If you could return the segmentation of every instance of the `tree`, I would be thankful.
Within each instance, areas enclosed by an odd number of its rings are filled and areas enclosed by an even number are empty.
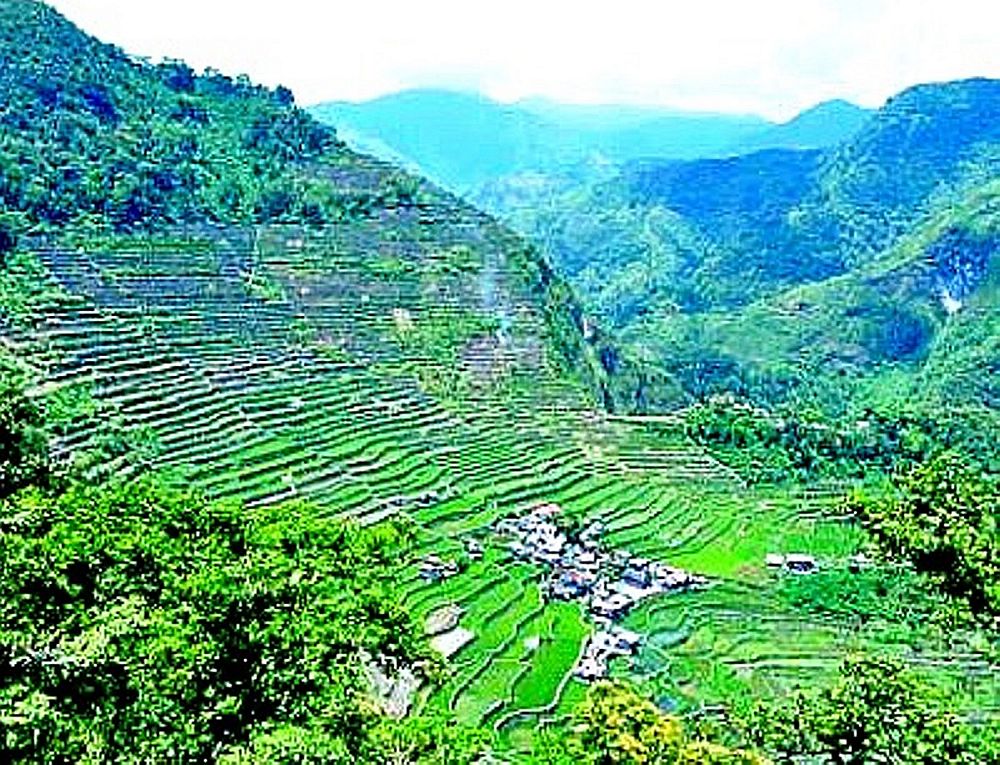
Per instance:
[[[362,753],[361,761],[375,765],[469,765],[476,760],[489,739],[485,732],[456,725],[446,718],[434,717],[411,718],[399,720],[383,717],[370,733]]]
[[[537,739],[531,762],[540,765],[766,765],[766,761],[754,753],[731,749],[720,744],[688,739],[679,719],[662,713],[654,704],[640,695],[629,686],[621,683],[602,683],[592,687],[586,699],[575,712],[570,736],[543,734]]]
[[[6,218],[0,216],[0,269],[6,265],[7,256],[16,249],[18,242],[17,230],[12,222]]]
[[[402,527],[384,526],[365,529],[328,519],[304,504],[251,512],[236,505],[213,503],[152,476],[95,486],[75,484],[59,495],[28,488],[0,505],[0,716],[4,721],[0,758],[4,762],[177,762],[282,763],[291,761],[368,762],[383,743],[414,757],[412,762],[466,765],[483,741],[459,726],[419,718],[398,724],[387,719],[370,699],[364,664],[372,656],[388,667],[408,666],[428,676],[435,662],[418,628],[391,594],[400,548],[407,538]]]
[[[580,728],[580,741],[584,750],[593,754],[595,765],[642,765],[646,763],[675,762],[683,745],[683,730],[678,720],[664,715],[649,701],[643,698],[627,687],[616,683],[602,683],[594,687],[576,713]]]
[[[862,656],[849,658],[842,666],[835,682],[819,691],[799,691],[776,703],[758,701],[736,716],[750,742],[773,754],[779,762],[795,762],[806,756],[819,757],[820,761],[836,763],[892,762],[898,765],[921,765],[925,763],[973,764],[984,762],[972,730],[944,707],[942,698],[910,673],[895,659]]]
[[[0,499],[31,483],[44,482],[49,473],[48,454],[48,441],[44,426],[43,413],[36,401],[28,396],[25,389],[25,371],[0,352]]]
[[[735,750],[718,744],[702,741],[696,741],[688,744],[683,748],[677,761],[677,765],[764,765],[765,761],[758,755],[744,750]]]
[[[918,570],[933,576],[947,593],[964,599],[975,613],[994,618],[1000,617],[1000,491],[995,480],[987,477],[960,455],[948,451],[896,478],[896,492],[874,496],[857,493],[848,501],[847,507],[864,523],[887,554],[911,561]]]

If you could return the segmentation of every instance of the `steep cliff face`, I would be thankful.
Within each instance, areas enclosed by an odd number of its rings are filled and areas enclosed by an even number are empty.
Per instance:
[[[980,287],[987,276],[992,259],[1000,252],[1000,236],[996,233],[978,233],[959,228],[948,228],[927,249],[927,256],[934,267],[935,285],[947,310],[954,312],[959,310],[963,301]]]

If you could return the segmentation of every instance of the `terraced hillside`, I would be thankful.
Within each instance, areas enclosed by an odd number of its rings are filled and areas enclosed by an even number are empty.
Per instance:
[[[88,37],[36,0],[9,0],[1,7],[3,164],[0,168],[0,382],[14,393],[13,431],[33,460],[2,487],[33,519],[15,511],[3,521],[21,537],[4,602],[36,599],[17,617],[32,628],[7,634],[6,666],[30,674],[48,661],[83,672],[76,686],[3,678],[26,753],[42,746],[33,713],[59,695],[93,694],[90,672],[120,677],[118,655],[104,650],[118,624],[133,635],[132,573],[161,552],[141,545],[149,526],[190,552],[203,537],[145,519],[110,545],[74,546],[53,564],[47,550],[64,551],[63,539],[107,541],[69,505],[58,505],[71,518],[50,536],[47,498],[81,482],[115,486],[107,513],[82,493],[74,500],[109,528],[142,482],[103,480],[153,470],[226,503],[234,534],[214,538],[226,576],[243,577],[244,520],[295,517],[294,534],[312,535],[313,513],[370,525],[395,517],[414,534],[399,534],[403,559],[369,588],[395,591],[447,660],[448,674],[401,702],[498,733],[501,752],[522,749],[538,725],[560,723],[586,691],[578,675],[627,674],[666,706],[689,712],[782,693],[794,684],[814,685],[853,648],[897,654],[949,692],[970,716],[1000,713],[995,643],[985,636],[924,623],[914,572],[878,565],[852,572],[847,560],[865,544],[861,532],[836,514],[844,484],[749,486],[688,437],[682,411],[647,417],[606,413],[601,403],[640,398],[646,371],[627,365],[583,315],[570,290],[520,238],[426,182],[352,152],[295,106],[291,95],[169,61],[155,67]],[[212,727],[192,751],[211,752],[246,739],[266,747],[300,731],[268,728],[286,717],[285,698],[311,698],[312,679],[328,670],[303,659],[313,642],[282,646],[294,682],[245,715],[253,733],[214,724],[244,711],[224,671],[204,689],[207,706],[173,720],[183,739],[191,719]],[[583,672],[590,650],[612,631],[596,619],[598,596],[555,599],[569,563],[582,562],[586,546],[594,582],[628,588],[626,565],[681,582],[633,597],[613,614],[630,650]],[[419,662],[415,652],[382,656],[382,640],[349,648],[352,677],[294,724],[341,720],[340,693],[378,695],[377,660]],[[261,576],[291,585],[272,611],[313,613],[297,593],[305,569],[327,585],[293,536],[272,537],[267,523],[258,529],[282,563]],[[238,665],[237,684],[276,674],[269,649],[249,663],[240,636],[262,632],[255,616],[231,636],[227,608],[218,610],[220,666]],[[36,564],[75,607],[60,624],[88,622],[68,653],[50,652],[49,591],[33,576]],[[559,551],[525,556],[506,530],[535,515],[547,507]],[[173,653],[188,633],[169,631],[156,641],[168,680],[136,721],[166,719],[158,700],[178,691]],[[100,591],[116,612],[90,609],[91,592],[74,581],[102,556],[115,560],[117,579]],[[360,589],[358,629],[387,623],[367,616],[385,606],[392,640],[403,623],[394,598],[367,600],[369,583],[350,581]],[[814,555],[819,568],[808,578],[765,567],[769,553]],[[90,748],[93,729],[89,709],[73,700],[73,735]],[[193,590],[176,578],[178,615],[193,596],[222,586],[211,577]],[[227,603],[240,612],[254,578],[226,592]],[[153,583],[140,598],[159,619],[160,585]],[[343,603],[336,589],[308,590],[327,607]],[[147,700],[146,685],[129,683],[113,693]],[[343,632],[318,631],[316,643],[338,646]],[[340,559],[343,536],[323,537],[327,552]],[[991,353],[989,325],[981,326],[982,355]],[[275,619],[272,639],[285,644],[284,621]],[[189,664],[206,675],[200,643]],[[128,737],[146,724],[135,722],[111,733]],[[162,514],[140,498],[138,515]],[[354,632],[355,611],[348,611],[342,631]],[[588,547],[581,539],[597,527],[598,541]],[[64,716],[62,707],[49,706],[46,720]],[[218,573],[198,557],[195,572]],[[113,694],[104,711],[118,721]]]
[[[597,410],[592,394],[556,349],[552,304],[520,242],[471,209],[439,203],[330,227],[200,228],[161,236],[39,246],[35,252],[53,284],[50,295],[5,330],[7,340],[41,367],[40,392],[86,390],[104,413],[68,428],[56,449],[67,460],[107,434],[108,421],[149,439],[152,465],[173,470],[211,495],[261,506],[304,496],[328,513],[373,522],[393,515],[413,518],[419,531],[409,580],[401,583],[409,609],[423,617],[446,605],[458,605],[473,640],[451,657],[451,676],[440,688],[423,690],[417,703],[494,727],[515,747],[538,722],[559,720],[585,692],[572,673],[592,624],[577,604],[545,599],[538,568],[515,561],[495,530],[497,522],[542,502],[557,502],[568,516],[603,520],[607,544],[710,576],[709,591],[656,597],[630,615],[628,623],[647,636],[639,656],[614,668],[644,681],[663,698],[683,706],[713,703],[736,687],[774,688],[831,669],[850,648],[874,643],[931,665],[953,649],[920,637],[893,644],[893,624],[813,614],[781,599],[778,579],[762,570],[768,551],[807,551],[836,568],[858,547],[858,532],[830,518],[842,487],[750,490],[682,434],[679,419],[612,417]],[[969,704],[988,709],[1000,696],[991,667],[970,648],[965,660],[933,674],[954,688],[962,676],[982,678],[966,695]],[[460,563],[458,574],[439,582],[422,577],[417,564],[431,556]],[[481,546],[482,558],[468,556],[469,539]]]

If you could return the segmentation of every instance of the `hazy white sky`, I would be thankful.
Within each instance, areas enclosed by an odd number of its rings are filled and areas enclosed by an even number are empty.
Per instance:
[[[564,101],[649,103],[699,110],[757,113],[783,119],[821,100],[841,96],[874,107],[899,90],[916,83],[976,76],[1000,77],[1000,0],[417,0],[52,0],[52,4],[89,32],[138,56],[183,58],[198,69],[211,65],[230,74],[246,73],[259,83],[289,85],[303,104],[336,99],[365,99],[408,87],[437,86],[476,89],[502,101],[538,95]]]

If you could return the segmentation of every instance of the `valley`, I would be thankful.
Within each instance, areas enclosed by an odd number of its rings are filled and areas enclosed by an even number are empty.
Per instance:
[[[576,604],[543,594],[544,568],[517,560],[494,530],[498,522],[550,502],[573,521],[604,523],[606,544],[710,578],[708,588],[659,595],[641,603],[623,623],[642,636],[638,654],[612,663],[614,674],[639,682],[676,709],[710,708],[740,693],[770,693],[827,674],[853,649],[890,651],[925,672],[972,709],[1000,712],[1000,690],[988,657],[976,651],[974,634],[905,634],[892,616],[865,621],[795,605],[784,592],[788,575],[776,575],[764,565],[768,552],[799,552],[817,556],[824,576],[834,576],[864,544],[862,535],[838,515],[843,484],[751,488],[687,437],[681,415],[644,420],[600,413],[584,384],[565,374],[547,339],[546,324],[507,250],[482,248],[454,262],[478,224],[453,225],[436,209],[397,216],[394,237],[384,239],[385,222],[346,224],[314,232],[284,227],[208,230],[43,250],[37,254],[59,297],[28,319],[31,332],[7,335],[18,350],[45,364],[41,380],[50,396],[79,390],[101,413],[57,439],[54,453],[67,461],[111,433],[138,438],[144,449],[90,469],[96,473],[162,469],[214,499],[261,507],[304,498],[331,515],[371,523],[402,515],[417,524],[416,545],[399,591],[410,614],[420,622],[441,607],[457,606],[474,638],[450,659],[449,680],[416,699],[418,705],[497,732],[515,750],[531,745],[529,732],[541,724],[560,724],[587,689],[573,674],[594,621]],[[417,564],[428,556],[461,562],[458,573],[438,582],[419,576]],[[470,561],[465,545],[470,538],[482,545],[482,559]],[[962,639],[971,641],[956,662]]]
[[[12,0],[0,10],[0,204],[0,760],[21,763],[277,763],[678,765],[815,762],[990,763],[1000,756],[997,533],[998,321],[997,81],[979,80],[919,86],[873,111],[835,100],[781,124],[750,117],[523,101],[513,106],[436,91],[415,91],[374,104],[297,108],[292,93],[169,60],[154,64],[94,39],[40,1]],[[454,130],[470,132],[481,156],[458,150]]]

